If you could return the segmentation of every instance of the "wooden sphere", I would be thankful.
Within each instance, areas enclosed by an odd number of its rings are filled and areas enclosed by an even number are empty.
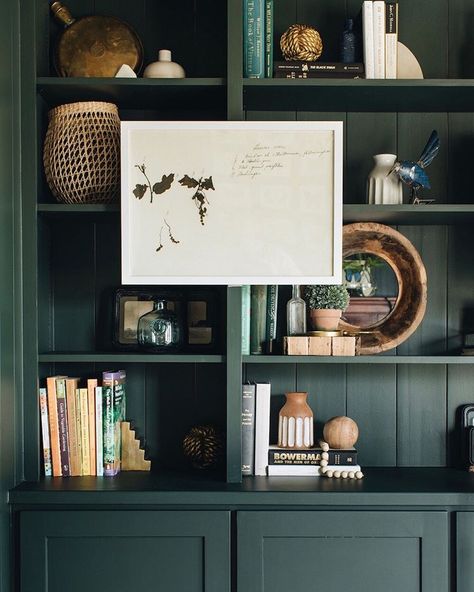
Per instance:
[[[362,471],[357,471],[355,475],[357,479],[362,479],[364,475],[363,475]]]
[[[332,478],[334,474],[335,473],[331,470],[327,470],[325,474],[326,474],[327,477]]]
[[[329,449],[329,445],[324,441],[320,441],[320,448],[321,448],[323,452],[327,452]]]
[[[334,477],[336,478],[340,478],[341,476],[341,472],[337,470],[335,470],[334,473]]]
[[[329,456],[328,452],[322,452],[321,456],[322,460],[324,460],[328,461],[329,460]]]
[[[344,480],[345,479],[348,477],[348,473],[347,471],[343,471],[341,474],[341,476]]]
[[[330,448],[337,449],[345,449],[352,448],[357,441],[359,433],[358,427],[355,421],[348,417],[342,416],[338,416],[331,419],[325,424],[323,432],[325,440],[329,444]]]
[[[327,471],[327,467],[323,466],[321,466],[319,470],[320,474],[324,475]]]
[[[322,459],[320,462],[320,466],[323,467],[329,466],[328,465],[328,460]]]
[[[355,473],[354,471],[350,471],[348,474],[348,475],[350,479],[354,479],[355,477]]]

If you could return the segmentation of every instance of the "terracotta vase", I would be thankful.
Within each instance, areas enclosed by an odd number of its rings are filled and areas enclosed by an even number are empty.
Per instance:
[[[314,443],[313,424],[313,413],[307,402],[307,392],[290,392],[285,394],[286,398],[286,402],[280,411],[279,416],[278,446],[285,448],[298,448],[302,449],[311,447]]]
[[[342,314],[342,310],[336,309],[310,309],[310,319],[312,330],[333,331],[338,330],[339,322],[341,318]]]

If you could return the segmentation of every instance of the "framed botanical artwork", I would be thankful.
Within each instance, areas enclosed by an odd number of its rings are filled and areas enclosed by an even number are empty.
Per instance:
[[[122,218],[122,283],[127,284],[201,285],[206,284],[238,285],[245,284],[332,284],[341,282],[342,230],[342,122],[122,122],[122,181],[121,196]]]

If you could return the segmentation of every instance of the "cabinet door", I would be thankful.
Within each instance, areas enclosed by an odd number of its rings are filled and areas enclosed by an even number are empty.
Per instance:
[[[22,512],[21,519],[21,592],[129,592],[133,591],[160,592],[228,592],[230,588],[230,517],[228,512],[144,511],[80,511],[38,512]]]
[[[457,531],[457,543],[456,547],[457,557],[457,592],[471,592],[474,588],[474,512],[458,512],[456,517]]]
[[[448,521],[446,512],[402,512],[350,511],[252,512],[238,513],[238,592],[348,592],[448,592]]]

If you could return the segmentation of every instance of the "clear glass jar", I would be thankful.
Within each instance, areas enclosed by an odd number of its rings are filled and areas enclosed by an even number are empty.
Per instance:
[[[287,304],[287,336],[302,335],[306,334],[306,302],[301,298],[299,285],[293,285],[292,292],[292,297]]]
[[[181,345],[181,330],[178,317],[174,311],[168,310],[166,300],[155,300],[153,310],[143,315],[139,318],[137,331],[138,335],[138,342],[141,347],[153,351],[166,351],[179,349]]]

